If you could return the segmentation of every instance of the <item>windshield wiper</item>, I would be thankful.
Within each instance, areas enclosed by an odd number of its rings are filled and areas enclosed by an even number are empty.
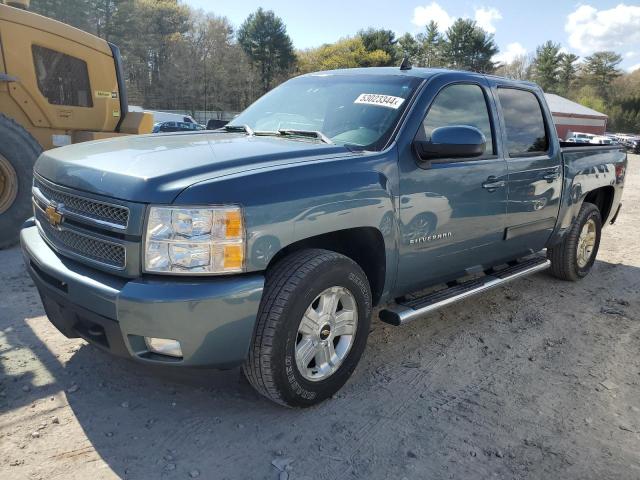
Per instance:
[[[226,125],[222,127],[222,129],[228,132],[244,132],[251,136],[254,135],[254,131],[247,125]]]
[[[279,129],[278,132],[280,135],[287,136],[298,136],[302,137],[315,138],[320,140],[324,143],[333,144],[333,141],[320,131],[312,130],[283,129]]]

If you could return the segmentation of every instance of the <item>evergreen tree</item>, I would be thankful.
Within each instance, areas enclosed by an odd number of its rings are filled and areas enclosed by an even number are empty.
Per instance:
[[[429,67],[438,67],[443,66],[443,39],[436,22],[432,20],[426,27],[426,32],[418,34],[416,39],[420,47],[420,53],[418,61],[420,66]]]
[[[612,82],[622,74],[617,67],[622,62],[622,57],[617,53],[610,51],[600,51],[593,54],[585,59],[585,63],[582,69],[582,76],[585,82],[595,87],[599,95],[606,99],[611,98],[610,86]]]
[[[389,57],[389,61],[388,65],[394,65],[399,62],[397,46],[396,45],[398,41],[395,37],[395,33],[391,30],[368,28],[368,29],[359,31],[357,36],[361,39],[367,52],[372,52],[380,50],[386,53]]]
[[[291,39],[288,35],[283,21],[271,11],[265,11],[260,7],[257,11],[249,15],[239,29],[237,35],[238,41],[253,65],[257,67],[263,82],[263,92],[266,92],[272,88],[275,78],[291,70],[296,60]]]
[[[533,78],[544,91],[551,93],[559,93],[561,63],[562,55],[560,52],[561,46],[551,41],[547,41],[536,49],[536,54],[533,63]]]
[[[569,95],[577,77],[577,68],[575,63],[579,58],[578,56],[570,53],[561,54],[559,65],[558,82],[559,84],[558,89],[561,94],[565,96]]]
[[[397,46],[397,51],[399,52],[399,56],[403,58],[409,58],[410,62],[414,65],[418,66],[419,58],[421,51],[420,46],[415,37],[413,37],[410,33],[406,33],[398,39]]]
[[[492,57],[499,51],[494,39],[493,35],[488,33],[478,26],[475,21],[460,18],[447,30],[442,51],[448,66],[455,69],[468,70],[484,73],[493,73],[497,65],[492,61]]]

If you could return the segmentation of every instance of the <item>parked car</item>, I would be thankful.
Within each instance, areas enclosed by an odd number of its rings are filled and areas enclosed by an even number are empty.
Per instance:
[[[81,337],[98,348],[151,366],[232,368],[241,365],[250,384],[265,397],[287,406],[309,406],[331,397],[349,379],[365,349],[373,308],[380,305],[380,320],[398,326],[506,282],[547,268],[559,279],[576,281],[589,274],[596,258],[603,226],[614,222],[620,209],[627,159],[621,146],[582,144],[578,147],[561,148],[542,89],[533,84],[473,73],[403,67],[355,69],[313,73],[287,81],[249,107],[223,129],[183,135],[129,137],[69,146],[44,152],[35,165],[33,192],[35,217],[25,224],[20,236],[27,269],[35,282],[50,320],[67,337]]]
[[[610,145],[614,143],[614,141],[610,138],[606,136],[595,136],[588,142],[592,144],[605,145]]]
[[[571,143],[590,143],[590,142],[595,136],[596,135],[586,133],[576,132],[571,132],[571,134],[567,137],[565,141]]]
[[[636,154],[640,154],[640,137],[637,137],[633,139],[630,139],[626,145],[626,146],[630,152]]]
[[[164,122],[156,123],[153,128],[152,133],[163,133],[170,132],[189,131],[193,131],[204,130],[204,127],[196,123],[179,122],[170,121]]]
[[[633,142],[637,139],[640,139],[640,137],[628,134],[616,134],[618,142],[628,148],[630,148],[633,146]]]
[[[215,130],[223,127],[230,122],[226,121],[228,120],[213,119],[209,119],[207,123],[206,129],[209,130]]]
[[[159,111],[147,111],[153,114],[154,119],[154,123],[159,123],[172,121],[174,122],[197,123],[193,117],[189,115],[184,114],[167,112]]]

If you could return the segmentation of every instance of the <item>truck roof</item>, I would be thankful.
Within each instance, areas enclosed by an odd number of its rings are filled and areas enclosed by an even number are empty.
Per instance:
[[[533,82],[509,79],[505,77],[478,73],[469,71],[438,68],[433,68],[413,67],[409,69],[401,69],[398,67],[362,67],[358,68],[339,69],[313,72],[302,75],[304,76],[335,75],[349,74],[352,75],[364,74],[371,75],[397,75],[408,76],[426,79],[437,75],[454,74],[462,74],[471,77],[483,77],[498,80],[505,83],[521,85],[529,87],[539,87]]]

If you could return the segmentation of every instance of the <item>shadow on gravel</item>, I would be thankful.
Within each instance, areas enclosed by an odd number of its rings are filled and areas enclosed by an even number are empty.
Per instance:
[[[522,405],[505,397],[505,390],[517,398],[520,386],[512,382],[503,390],[495,384],[502,378],[520,379],[519,364],[530,370],[532,348],[540,348],[540,358],[547,354],[537,344],[541,325],[518,319],[519,313],[554,301],[560,311],[567,297],[582,297],[598,290],[604,282],[616,282],[620,297],[633,297],[633,311],[637,311],[640,268],[598,261],[592,276],[579,283],[559,282],[541,273],[485,295],[486,302],[478,309],[473,298],[401,329],[388,327],[376,320],[362,363],[338,397],[311,409],[295,410],[279,407],[256,394],[238,370],[222,371],[153,368],[110,356],[84,343],[64,367],[30,328],[4,328],[3,357],[13,348],[25,348],[25,357],[36,355],[52,378],[43,388],[32,384],[30,399],[11,398],[11,409],[65,389],[69,405],[95,450],[117,475],[124,478],[277,478],[278,472],[270,464],[276,458],[294,458],[292,478],[387,478],[395,475],[419,478],[447,470],[455,462],[457,475],[494,472],[506,476],[521,475],[540,456],[552,458],[551,464],[536,471],[570,472],[571,454],[545,453],[540,439],[521,441],[520,428],[538,432],[542,437],[558,426],[537,427],[524,417]],[[625,309],[614,298],[602,300],[602,309],[586,300],[584,308],[606,315],[607,321],[623,321]],[[528,375],[529,389],[544,395],[553,372],[548,369],[543,375]],[[575,403],[575,389],[557,389],[555,404],[559,410]],[[15,384],[0,362],[0,376],[5,387]],[[545,291],[545,298],[530,303],[536,292]],[[22,318],[43,313],[34,312],[14,312]],[[20,385],[32,383],[32,376],[21,376]],[[468,357],[456,358],[465,348],[472,352]],[[551,417],[564,415],[550,410]],[[493,447],[482,447],[491,440]]]

